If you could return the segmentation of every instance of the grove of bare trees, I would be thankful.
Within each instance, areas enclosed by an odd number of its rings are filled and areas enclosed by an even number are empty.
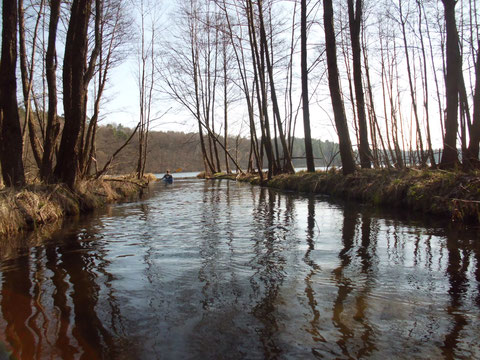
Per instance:
[[[162,126],[162,117],[172,109],[173,116],[190,118],[196,125],[203,167],[207,173],[238,171],[258,172],[262,179],[281,173],[293,173],[295,158],[304,157],[309,172],[320,165],[314,155],[313,137],[328,138],[335,134],[343,173],[350,174],[361,168],[404,167],[408,166],[475,169],[479,167],[480,116],[480,9],[476,0],[341,0],[191,0],[168,2],[141,0],[2,0],[2,41],[0,75],[0,161],[4,186],[24,186],[26,175],[48,182],[62,182],[73,188],[77,180],[106,173],[117,155],[136,135],[136,165],[131,170],[141,177],[146,169],[151,126]],[[105,93],[110,83],[122,84],[112,76],[112,69],[127,59],[137,59],[138,126],[100,170],[97,160],[97,130],[101,120],[109,121],[105,108]],[[248,162],[239,164],[234,139],[240,135],[249,137]],[[304,154],[294,154],[295,141],[304,138]]]

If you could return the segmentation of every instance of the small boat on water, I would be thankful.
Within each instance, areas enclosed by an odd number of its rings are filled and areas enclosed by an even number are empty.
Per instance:
[[[167,184],[172,184],[173,182],[173,177],[171,176],[169,177],[165,178],[167,177],[162,178],[162,181]]]
[[[172,184],[173,182],[173,177],[170,172],[168,169],[167,171],[163,177],[160,179],[167,184]]]

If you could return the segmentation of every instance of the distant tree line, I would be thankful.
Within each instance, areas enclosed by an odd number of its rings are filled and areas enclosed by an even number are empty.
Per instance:
[[[150,131],[149,138],[148,154],[145,168],[145,172],[156,173],[163,173],[168,169],[173,172],[191,172],[204,170],[202,154],[198,133],[193,133]],[[122,126],[109,124],[98,128],[96,141],[97,155],[95,159],[96,166],[103,168],[110,157],[125,141],[134,130]],[[338,153],[338,144],[313,139],[313,148],[317,166],[326,168],[341,165]],[[136,156],[138,149],[138,138],[131,141],[116,158],[109,169],[109,174],[123,174],[132,172],[136,165]],[[230,137],[227,142],[231,144],[231,153],[237,163],[243,168],[247,168],[250,156],[250,139],[242,137]],[[303,139],[296,139],[293,148],[293,161],[296,168],[306,168],[305,157],[305,149]],[[237,171],[233,162],[229,162],[229,168]],[[209,141],[205,137],[204,141]],[[269,165],[265,162],[264,166]]]
[[[315,171],[315,148],[310,129],[321,121],[324,127],[333,126],[338,136],[338,150],[344,174],[350,174],[358,168],[415,166],[470,169],[479,167],[480,121],[480,8],[475,0],[451,0],[431,1],[409,0],[282,1],[276,0],[190,0],[174,2],[171,12],[162,17],[159,1],[150,0],[2,0],[2,40],[0,74],[0,163],[5,186],[22,186],[25,182],[26,148],[30,150],[41,181],[62,182],[73,188],[78,179],[103,175],[133,140],[137,145],[135,173],[140,177],[147,167],[151,143],[151,124],[162,118],[154,111],[162,97],[172,99],[197,122],[201,159],[206,172],[230,171],[235,168],[265,175],[262,171],[266,164],[268,178],[277,173],[294,171],[296,126],[303,124],[304,157],[309,171]],[[127,139],[112,154],[103,167],[97,165],[98,122],[107,115],[103,111],[103,98],[112,68],[129,56],[136,58],[139,105],[138,124]],[[243,130],[248,129],[249,147],[247,164],[239,164],[231,125],[240,121]],[[434,134],[439,127],[442,145],[440,157],[434,150]],[[24,121],[20,121],[19,104],[24,110]]]

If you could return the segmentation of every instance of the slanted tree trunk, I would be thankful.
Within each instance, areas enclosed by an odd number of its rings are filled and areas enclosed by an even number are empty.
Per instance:
[[[423,73],[422,73],[424,93],[423,92],[425,115],[426,128],[428,151],[428,156],[430,159],[430,164],[432,168],[436,168],[436,162],[431,138],[430,123],[429,100],[428,74],[427,65],[426,48],[424,42],[422,23],[423,15],[422,16],[423,8],[421,0],[416,0],[417,5],[418,9],[418,20],[419,34],[423,64]]]
[[[254,75],[254,91],[256,89],[260,123],[262,135],[262,141],[261,141],[266,153],[268,164],[268,180],[278,171],[279,167],[278,158],[276,160],[275,157],[272,142],[271,132],[268,112],[266,84],[265,77],[265,71],[263,58],[263,54],[261,55],[258,47],[258,43],[255,30],[253,5],[251,1],[247,1],[246,4],[247,15],[249,27],[249,39],[252,56]],[[247,93],[247,101],[249,104],[250,100]],[[251,109],[252,115],[253,113],[253,109]]]
[[[267,71],[269,76],[272,102],[274,114],[274,118],[276,119],[276,125],[278,129],[278,135],[282,144],[283,152],[284,163],[285,165],[283,170],[288,173],[293,173],[294,169],[289,151],[289,149],[283,129],[277,97],[276,93],[274,77],[273,70],[273,65],[270,56],[269,46],[267,41],[266,32],[263,19],[263,14],[262,1],[260,0],[258,2],[259,22],[261,42],[264,46]],[[275,145],[277,141],[275,138]]]
[[[60,130],[60,123],[57,114],[57,93],[56,70],[57,66],[56,49],[56,39],[58,22],[59,20],[61,0],[51,0],[50,5],[50,14],[48,40],[47,50],[45,59],[46,73],[46,78],[48,86],[48,113],[42,165],[40,169],[40,173],[41,179],[47,182],[52,180],[53,163],[55,148]]]
[[[39,3],[39,8],[35,26],[33,33],[32,48],[31,54],[30,69],[28,66],[25,33],[25,20],[24,15],[23,0],[18,0],[19,48],[20,66],[25,112],[25,124],[28,128],[28,134],[34,158],[38,167],[41,167],[42,158],[40,141],[36,135],[35,127],[32,118],[31,96],[33,81],[33,72],[34,68],[38,29],[44,4],[43,0]]]
[[[457,142],[458,120],[458,113],[459,73],[461,66],[461,60],[458,48],[459,44],[455,16],[455,10],[456,0],[442,0],[445,11],[445,16],[447,40],[446,51],[446,99],[447,105],[446,112],[444,145],[440,167],[444,169],[448,169],[453,168],[458,163]]]
[[[303,118],[304,122],[305,146],[307,169],[310,173],[315,171],[315,167],[313,153],[311,133],[310,122],[309,104],[308,81],[307,47],[307,11],[306,0],[301,0],[301,65],[302,87]]]
[[[336,43],[333,22],[333,11],[332,0],[323,0],[324,8],[324,23],[327,61],[328,71],[329,85],[335,122],[339,141],[339,146],[342,165],[344,175],[354,173],[356,169],[348,127],[344,108],[344,104],[341,95],[340,89],[338,68],[336,54]]]
[[[406,62],[410,93],[415,121],[416,127],[417,140],[420,147],[420,163],[422,167],[426,167],[426,158],[424,150],[423,140],[421,132],[420,120],[419,119],[417,102],[416,91],[413,84],[411,65],[408,46],[407,41],[406,26],[407,19],[404,17],[402,9],[402,2],[403,1],[399,0],[399,13],[402,32],[403,38],[403,42],[405,54]]]
[[[17,99],[16,74],[17,46],[17,0],[3,0],[2,4],[2,40],[0,74],[0,109],[3,118],[1,123],[0,146],[0,157],[3,179],[5,186],[23,186],[25,182],[24,168],[22,159],[23,149]]]
[[[364,93],[362,81],[361,58],[361,53],[360,36],[362,17],[362,0],[356,0],[355,7],[354,6],[353,0],[348,0],[349,24],[352,49],[353,67],[354,82],[359,135],[359,147],[360,163],[362,168],[371,168],[371,161],[372,157],[369,145],[368,134],[368,125],[366,117]]]

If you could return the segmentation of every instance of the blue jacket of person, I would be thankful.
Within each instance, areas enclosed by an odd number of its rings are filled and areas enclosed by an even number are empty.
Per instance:
[[[169,183],[169,184],[173,183],[173,176],[171,175],[169,170],[168,169],[166,173],[162,178],[162,179],[165,183]]]

